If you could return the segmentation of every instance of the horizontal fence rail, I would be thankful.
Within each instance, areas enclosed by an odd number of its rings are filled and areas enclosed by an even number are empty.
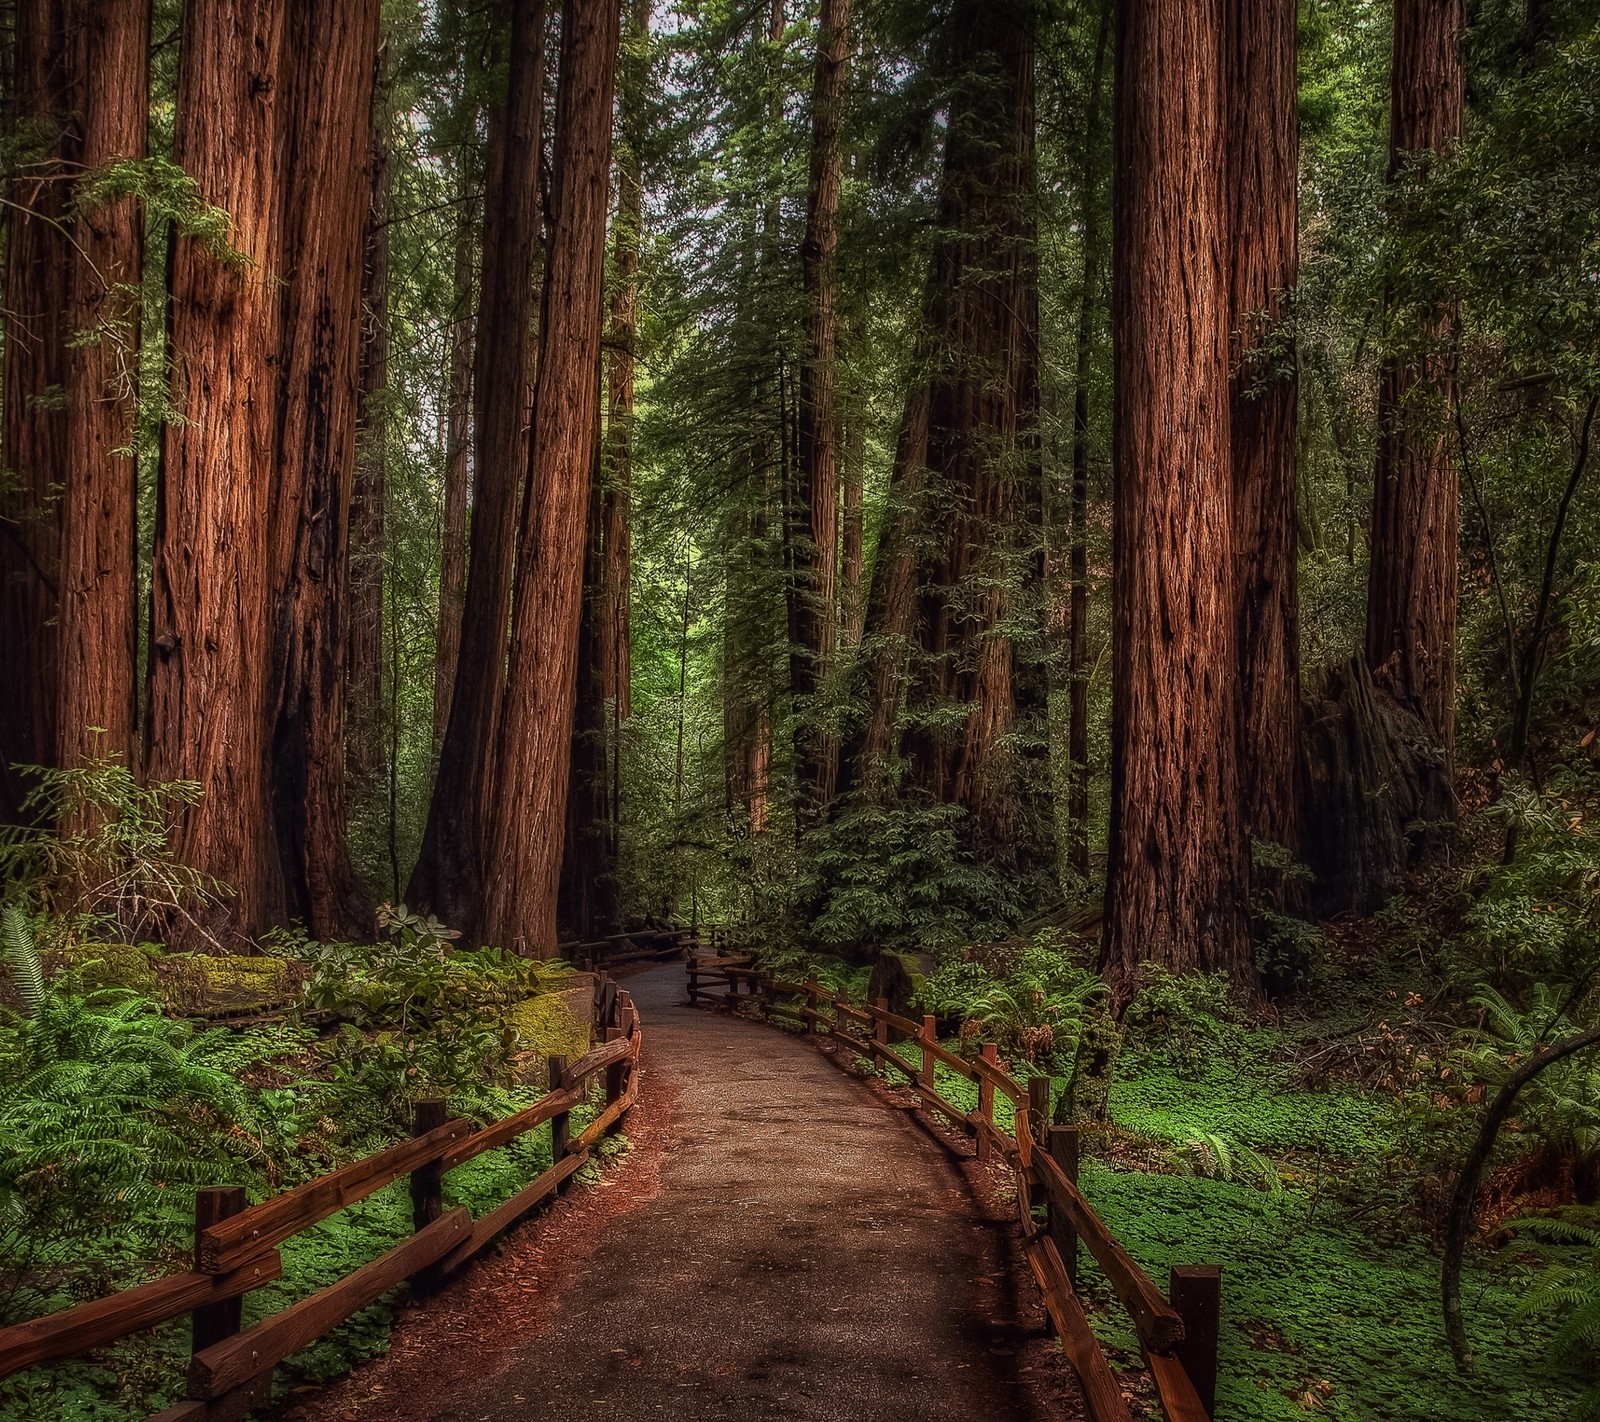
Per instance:
[[[23,1369],[76,1356],[186,1314],[192,1315],[192,1351],[187,1380],[188,1400],[154,1415],[148,1422],[235,1422],[271,1400],[273,1368],[403,1282],[422,1295],[436,1291],[487,1245],[559,1191],[633,1105],[638,1091],[642,1029],[631,995],[603,976],[596,982],[594,1031],[603,1041],[576,1061],[549,1058],[550,1091],[536,1103],[480,1129],[449,1114],[442,1099],[418,1102],[414,1137],[248,1207],[242,1188],[221,1188],[196,1192],[195,1268],[0,1330],[0,1380]],[[242,1296],[282,1275],[277,1245],[404,1176],[409,1178],[415,1231],[402,1242],[335,1283],[244,1329]],[[552,1127],[552,1166],[512,1197],[476,1220],[466,1208],[443,1209],[442,1184],[449,1171],[484,1152],[506,1144],[547,1121]],[[578,1136],[569,1131],[569,1113],[588,1099],[589,1082],[604,1080],[605,1108]]]
[[[978,1057],[966,1057],[939,1044],[932,1015],[918,1021],[890,1012],[885,998],[866,1008],[854,1006],[819,982],[787,982],[760,971],[748,955],[691,955],[686,961],[688,1002],[753,1008],[763,1020],[787,1021],[810,1033],[819,1033],[878,1068],[891,1066],[920,1101],[974,1139],[980,1160],[1002,1159],[1015,1175],[1025,1253],[1064,1353],[1077,1376],[1091,1422],[1129,1422],[1129,1407],[1086,1316],[1077,1288],[1079,1243],[1092,1256],[1134,1325],[1160,1406],[1169,1422],[1210,1422],[1214,1412],[1221,1270],[1208,1264],[1173,1268],[1167,1296],[1127,1252],[1078,1189],[1078,1128],[1050,1124],[1049,1078],[1036,1075],[1025,1086],[999,1066],[995,1044],[984,1044]],[[977,1086],[978,1107],[968,1111],[939,1094],[935,1072],[938,1064]],[[994,1104],[997,1093],[1014,1104],[1014,1124],[1009,1134],[995,1121]],[[892,1033],[920,1049],[920,1065],[893,1049]],[[1035,1204],[1044,1206],[1044,1221],[1035,1217]]]

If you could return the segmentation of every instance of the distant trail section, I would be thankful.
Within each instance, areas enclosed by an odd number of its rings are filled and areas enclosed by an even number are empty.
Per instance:
[[[588,1229],[584,1196],[610,1196],[608,1188],[580,1192],[462,1284],[403,1323],[394,1353],[335,1387],[305,1415],[348,1422],[565,1422],[574,1417],[629,1419],[861,1419],[865,1422],[996,1422],[1068,1416],[1030,1394],[1028,1356],[1039,1357],[1038,1312],[1021,1321],[1007,1226],[981,1208],[959,1163],[903,1110],[896,1110],[805,1042],[725,1014],[684,1007],[682,968],[672,964],[628,979],[646,1030],[644,1091],[627,1128],[645,1143],[617,1172],[616,1205],[607,1200]],[[630,1191],[626,1177],[640,1169],[652,1179]],[[580,1252],[563,1267],[552,1256]]]

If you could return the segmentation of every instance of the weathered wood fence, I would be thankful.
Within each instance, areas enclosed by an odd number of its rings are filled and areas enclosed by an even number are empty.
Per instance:
[[[920,1102],[975,1139],[980,1159],[1002,1158],[1015,1175],[1025,1252],[1065,1354],[1078,1377],[1091,1422],[1129,1422],[1129,1408],[1086,1317],[1076,1289],[1080,1243],[1099,1266],[1133,1323],[1167,1422],[1210,1422],[1214,1412],[1220,1299],[1220,1269],[1206,1265],[1174,1267],[1166,1297],[1117,1240],[1078,1188],[1078,1130],[1050,1124],[1050,1079],[1036,1075],[1025,1086],[998,1066],[994,1044],[985,1044],[978,1058],[967,1058],[938,1044],[932,1015],[917,1021],[890,1012],[884,999],[860,1009],[818,982],[788,983],[756,969],[747,956],[691,956],[686,962],[690,1005],[702,1000],[753,1008],[763,1018],[793,1021],[873,1063],[900,1073]],[[936,1065],[977,1085],[978,1108],[965,1110],[938,1093]],[[996,1093],[1014,1103],[1014,1127],[1009,1135],[994,1119]],[[893,1048],[890,1034],[900,1034],[921,1050],[917,1065]],[[1035,1218],[1035,1205],[1044,1206],[1044,1221]]]
[[[450,1116],[442,1099],[418,1102],[414,1137],[249,1207],[241,1188],[207,1189],[196,1194],[194,1268],[0,1331],[0,1379],[29,1367],[75,1356],[185,1314],[192,1315],[192,1350],[187,1379],[189,1400],[155,1415],[149,1422],[234,1422],[270,1400],[275,1366],[403,1282],[422,1294],[436,1291],[497,1236],[556,1194],[636,1100],[642,1032],[630,995],[602,976],[596,984],[593,1032],[599,1044],[579,1059],[549,1058],[550,1091],[538,1101],[482,1129]],[[331,1285],[243,1330],[243,1296],[281,1276],[279,1244],[404,1176],[410,1177],[414,1232],[403,1242]],[[548,1122],[551,1126],[552,1165],[517,1194],[475,1220],[467,1208],[443,1208],[442,1183],[447,1172]],[[588,1101],[590,1082],[603,1077],[605,1107],[578,1135],[569,1129],[570,1112]]]

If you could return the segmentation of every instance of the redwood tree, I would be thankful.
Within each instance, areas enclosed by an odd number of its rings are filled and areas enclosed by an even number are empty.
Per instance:
[[[568,778],[583,581],[584,536],[589,509],[603,306],[605,236],[620,7],[610,0],[569,0],[564,15],[554,148],[550,235],[541,309],[540,346],[527,486],[519,532],[510,661],[499,731],[496,789],[486,889],[485,938],[526,952],[549,956],[556,944],[556,906]]]
[[[805,231],[800,252],[805,324],[805,349],[800,368],[797,437],[803,515],[796,544],[790,686],[802,718],[830,667],[838,641],[839,423],[835,400],[837,354],[836,267],[841,169],[841,137],[848,54],[849,0],[822,0],[812,92],[812,134]],[[804,719],[796,746],[801,812],[812,817],[823,814],[835,788],[838,750],[836,737],[817,724],[814,716]]]
[[[1136,988],[1143,960],[1178,970],[1225,970],[1242,982],[1252,977],[1247,918],[1247,844],[1237,772],[1238,736],[1237,620],[1228,373],[1229,287],[1224,255],[1223,106],[1219,83],[1223,12],[1221,0],[1129,0],[1119,8],[1116,51],[1113,303],[1115,394],[1113,604],[1112,822],[1102,965],[1115,993],[1124,997]]]
[[[270,514],[274,466],[280,292],[276,263],[281,212],[276,169],[281,40],[286,16],[283,0],[192,0],[185,12],[179,71],[174,157],[199,186],[201,196],[229,213],[231,253],[220,252],[194,235],[174,234],[171,331],[180,419],[165,425],[153,568],[146,768],[152,779],[197,781],[205,797],[182,816],[172,848],[179,861],[231,884],[236,894],[214,914],[214,936],[229,941],[255,935],[276,918],[281,898],[267,793],[270,750]],[[174,924],[173,941],[190,941],[191,926]]]
[[[1286,296],[1297,280],[1298,96],[1296,78],[1297,9],[1294,0],[1228,0],[1225,21],[1227,243],[1231,330],[1231,430],[1239,613],[1238,648],[1242,710],[1240,768],[1249,833],[1262,840],[1296,849],[1299,734],[1298,601],[1296,571],[1296,380],[1293,354],[1278,336]]]
[[[506,677],[506,638],[517,525],[517,497],[527,465],[533,266],[538,237],[538,183],[544,88],[544,0],[517,0],[513,7],[506,97],[491,112],[480,297],[474,371],[474,495],[469,541],[469,568],[454,689],[420,853],[410,881],[407,899],[471,935],[479,921],[495,781],[496,730]],[[574,556],[582,556],[581,519],[573,544]]]
[[[364,181],[381,0],[350,0],[332,7],[319,0],[290,0],[285,42],[280,161],[282,179],[279,272],[282,278],[276,475],[272,484],[273,661],[273,805],[288,908],[318,938],[331,939],[370,931],[370,920],[350,864],[346,835],[344,621],[350,510],[356,460],[363,261],[368,203]]]
[[[1403,311],[1392,293],[1389,316],[1400,345],[1417,348],[1386,356],[1380,373],[1377,452],[1371,525],[1365,657],[1376,681],[1407,709],[1418,715],[1444,751],[1447,773],[1454,742],[1455,648],[1458,594],[1458,487],[1448,437],[1449,340],[1454,321],[1450,303],[1437,293],[1412,293],[1423,309]],[[1445,151],[1461,134],[1464,97],[1464,0],[1395,0],[1391,77],[1390,182],[1419,174],[1420,155]],[[1408,199],[1401,188],[1388,215],[1398,241],[1408,239]],[[1402,330],[1406,316],[1417,329]]]

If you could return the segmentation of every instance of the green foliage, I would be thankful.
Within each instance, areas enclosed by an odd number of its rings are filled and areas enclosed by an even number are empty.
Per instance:
[[[47,992],[43,970],[34,942],[32,930],[24,913],[16,905],[8,904],[0,908],[0,943],[11,978],[20,999],[24,1018],[36,1017],[44,1004]]]
[[[1104,998],[1105,988],[1098,977],[1077,963],[1052,931],[1046,930],[1027,941],[980,945],[943,955],[935,972],[927,977],[920,992],[924,1011],[958,1021],[963,1041],[994,1040],[1003,1052],[1023,1058],[1058,1076],[1070,1074],[1087,1009]]]
[[[1181,1138],[1166,1155],[1175,1174],[1227,1181],[1256,1184],[1270,1193],[1279,1193],[1283,1188],[1277,1169],[1265,1155],[1219,1132],[1185,1128]]]
[[[1141,964],[1144,986],[1124,1011],[1123,1020],[1130,1046],[1153,1061],[1167,1063],[1187,1071],[1199,1071],[1212,1058],[1233,1048],[1239,1040],[1238,1011],[1233,989],[1225,974],[1176,973],[1156,963]]]
[[[175,819],[201,796],[198,786],[188,781],[142,785],[119,758],[107,757],[73,769],[21,767],[32,783],[19,824],[0,825],[0,882],[11,896],[24,897],[68,938],[134,941],[157,936],[165,923],[175,918],[193,921],[193,910],[227,892],[218,881],[178,862],[169,846]]]
[[[279,940],[280,949],[300,954],[310,970],[302,998],[307,1009],[335,1014],[340,1028],[314,1049],[323,1073],[318,1106],[350,1143],[375,1140],[408,1127],[416,1099],[446,1095],[457,1109],[486,1118],[508,1109],[516,1035],[502,1009],[521,998],[550,971],[493,949],[467,953],[452,949],[457,934],[432,918],[413,914],[402,905],[378,911],[383,936],[373,945]]]
[[[1535,1217],[1516,1221],[1516,1230],[1550,1241],[1581,1246],[1590,1256],[1579,1264],[1555,1264],[1540,1274],[1519,1304],[1519,1315],[1552,1317],[1559,1321],[1550,1345],[1554,1358],[1582,1367],[1590,1377],[1600,1377],[1600,1228],[1562,1217]],[[1600,1380],[1580,1400],[1577,1415],[1586,1422],[1600,1414]]]

